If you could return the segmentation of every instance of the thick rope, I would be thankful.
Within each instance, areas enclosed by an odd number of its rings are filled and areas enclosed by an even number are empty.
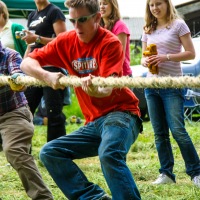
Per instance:
[[[140,88],[193,88],[200,88],[200,76],[196,77],[185,76],[179,77],[153,77],[149,78],[145,77],[132,77],[134,78],[123,76],[125,77],[107,77],[109,78],[96,77],[92,79],[92,83],[96,86],[119,88],[127,87]],[[44,82],[29,76],[20,76],[16,78],[16,84],[19,84],[27,86],[27,87],[32,86],[43,87],[48,85]],[[78,87],[82,85],[81,82],[81,78],[74,76],[65,76],[59,79],[60,83],[60,84],[64,86],[71,86]],[[10,79],[10,76],[0,76],[0,85],[9,85],[8,79]]]

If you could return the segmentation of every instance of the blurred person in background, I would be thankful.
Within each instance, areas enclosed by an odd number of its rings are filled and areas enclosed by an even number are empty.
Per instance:
[[[109,30],[118,37],[123,47],[123,53],[124,51],[123,58],[123,76],[127,76],[131,77],[132,75],[132,71],[130,67],[130,32],[128,28],[124,22],[121,19],[118,3],[118,1],[116,0],[99,0],[100,7],[101,17],[100,25],[105,28]]]
[[[15,34],[18,30],[19,32],[25,29],[22,25],[15,23],[14,23],[10,20],[9,19],[9,13],[6,5],[4,2],[0,1],[0,37],[3,47],[8,47],[17,51],[21,54],[22,58],[23,58],[25,52],[27,47],[25,41],[21,40],[16,38]]]
[[[36,48],[40,48],[44,46],[54,39],[59,33],[66,31],[65,17],[62,11],[56,6],[51,3],[47,0],[34,0],[36,5],[36,10],[31,12],[28,17],[28,22],[27,24],[28,30],[25,30],[26,36],[22,38],[28,45],[26,52],[25,57]],[[47,124],[47,142],[64,135],[66,135],[65,122],[66,124],[66,118],[63,112],[62,113],[63,107],[64,95],[65,91],[60,89],[59,90],[55,90],[50,87],[46,87],[42,88],[38,87],[29,87],[25,92],[32,114],[34,114],[41,101],[43,95],[44,97],[45,103],[48,121]],[[53,66],[46,66],[44,69],[53,72],[60,72],[64,73],[62,69],[57,68]]]

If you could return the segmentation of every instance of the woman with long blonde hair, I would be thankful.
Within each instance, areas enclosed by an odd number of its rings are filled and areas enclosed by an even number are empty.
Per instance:
[[[186,172],[191,178],[191,179],[196,186],[200,187],[200,163],[198,154],[185,128],[184,117],[184,89],[164,88],[157,89],[149,88],[145,88],[145,95],[147,102],[150,119],[154,130],[156,148],[161,166],[159,170],[160,174],[157,180],[152,183],[157,184],[176,183],[174,172],[173,174],[174,161],[169,131],[171,132],[173,137],[178,144],[185,163]],[[146,67],[151,65],[158,66],[157,74],[152,74],[150,70],[147,75],[148,78],[154,77],[171,76],[183,76],[182,72],[180,62],[185,60],[194,59],[195,55],[195,52],[191,38],[191,34],[189,29],[184,20],[180,18],[170,0],[146,0],[146,10],[144,32],[142,38],[142,48],[144,52],[149,44],[155,44],[157,48],[157,55],[153,55],[148,57],[143,56],[141,60],[141,64]],[[184,51],[181,50],[183,46]]]

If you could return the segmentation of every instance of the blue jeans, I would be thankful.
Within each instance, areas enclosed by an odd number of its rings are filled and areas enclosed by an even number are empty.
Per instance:
[[[97,185],[88,181],[86,177],[77,165],[72,161],[75,159],[80,159],[88,157],[93,157],[98,155],[100,160],[101,166],[104,176],[111,191],[113,200],[140,200],[140,195],[130,170],[129,169],[126,164],[126,156],[131,146],[135,141],[138,135],[141,124],[141,120],[137,117],[124,112],[116,112],[112,112],[95,120],[68,135],[63,136],[48,143],[43,147],[40,153],[40,158],[43,163],[54,180],[65,196],[71,200],[96,200],[101,198],[106,193]]]
[[[169,128],[173,137],[177,143],[180,149],[182,156],[184,160],[186,169],[186,173],[192,178],[195,176],[200,174],[200,163],[198,155],[192,142],[190,137],[187,132],[185,128],[184,117],[184,89],[145,89],[145,95],[147,102],[150,119],[154,130],[155,138],[155,142],[161,167],[159,171],[169,176],[175,181],[175,175],[173,174],[174,160],[172,149],[170,141]]]

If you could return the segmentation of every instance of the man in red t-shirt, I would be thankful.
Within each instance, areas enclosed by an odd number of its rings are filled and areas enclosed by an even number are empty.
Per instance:
[[[67,70],[70,75],[74,75],[82,78],[82,86],[74,88],[82,111],[86,120],[85,125],[78,130],[72,133],[54,140],[46,144],[42,149],[40,153],[40,158],[56,183],[68,199],[111,199],[99,186],[89,181],[72,160],[79,159],[88,157],[99,156],[103,173],[111,192],[113,199],[141,199],[140,195],[131,173],[126,164],[126,156],[131,146],[135,141],[139,133],[141,127],[140,112],[138,106],[138,100],[129,88],[105,88],[92,85],[92,78],[96,76],[104,77],[113,76],[122,77],[123,52],[121,43],[113,34],[99,26],[101,15],[99,11],[99,4],[98,0],[68,0],[64,3],[69,8],[70,20],[73,24],[75,29],[71,31],[59,34],[54,40],[42,48],[34,50],[28,57],[24,59],[21,65],[21,69],[27,74],[44,81],[54,89],[65,88],[59,83],[59,79],[63,76],[61,73],[52,73],[44,70],[42,67],[46,65],[58,66]]]

